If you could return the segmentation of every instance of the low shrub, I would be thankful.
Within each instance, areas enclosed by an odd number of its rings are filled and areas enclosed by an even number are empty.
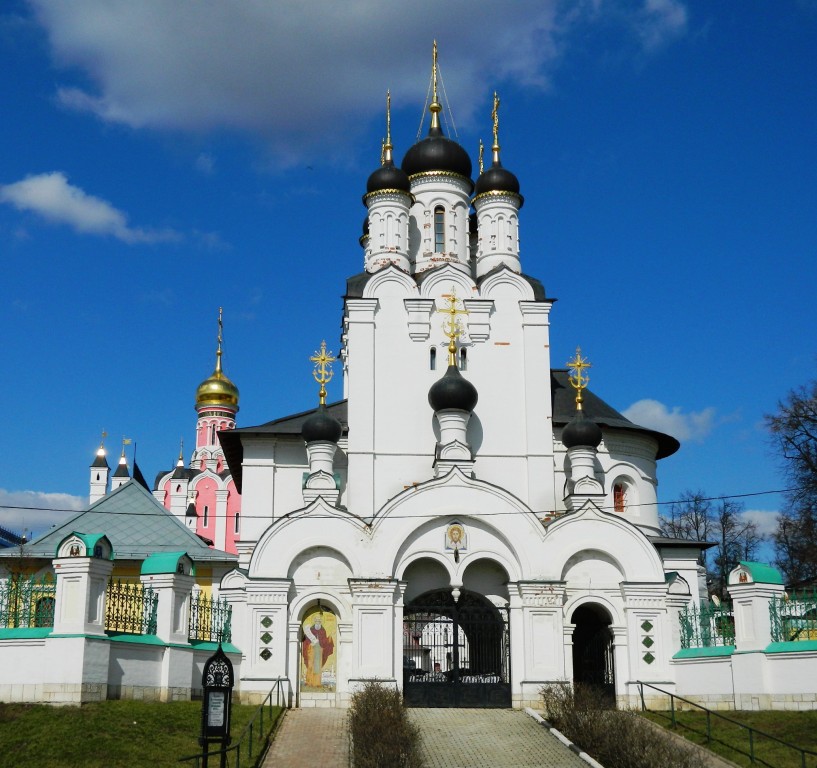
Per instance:
[[[349,730],[351,745],[352,765],[356,768],[422,768],[422,761],[420,755],[420,736],[418,728],[410,722],[399,691],[385,686],[375,681],[364,683],[363,689],[353,694],[349,711]]]
[[[685,749],[669,736],[658,732],[632,712],[618,711],[600,689],[578,684],[574,686],[566,683],[546,687],[542,691],[545,715],[549,721],[568,738],[607,768],[705,768],[706,764],[701,756],[692,749]]]

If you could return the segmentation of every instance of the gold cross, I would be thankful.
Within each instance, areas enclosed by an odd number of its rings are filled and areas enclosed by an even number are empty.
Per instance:
[[[581,410],[583,399],[582,391],[587,388],[590,379],[584,372],[584,370],[592,367],[587,358],[582,358],[580,347],[577,347],[575,357],[567,362],[569,370],[573,372],[569,375],[570,384],[576,389],[576,400],[577,410]]]
[[[331,351],[327,353],[325,339],[321,344],[320,351],[316,351],[314,355],[309,358],[314,364],[313,376],[316,382],[320,384],[319,401],[319,405],[325,405],[327,392],[326,391],[325,385],[330,382],[333,376],[331,365],[337,358],[333,356]]]
[[[449,340],[448,349],[449,357],[448,366],[456,365],[456,339],[464,333],[461,322],[457,316],[470,314],[464,309],[457,309],[456,306],[459,300],[456,295],[455,286],[452,285],[450,294],[444,294],[442,297],[448,302],[448,308],[436,310],[449,316],[443,323],[442,330]]]
[[[499,147],[498,141],[499,123],[498,108],[499,110],[500,100],[496,91],[494,93],[492,114],[493,130],[493,150],[498,151]]]

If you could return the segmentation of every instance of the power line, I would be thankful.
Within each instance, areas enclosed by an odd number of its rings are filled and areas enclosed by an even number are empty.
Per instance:
[[[701,501],[721,501],[770,495],[777,495],[791,493],[797,489],[779,489],[714,496],[696,496],[695,499]],[[60,512],[79,514],[88,510],[80,509],[0,504],[0,510],[10,510]],[[670,505],[687,503],[690,499],[678,499],[669,501],[630,503],[625,506],[631,509],[637,507],[665,507]],[[506,512],[480,512],[473,515],[483,517],[516,515],[517,511]],[[536,515],[564,515],[566,510],[557,510],[530,510]],[[244,520],[257,519],[271,519],[271,515],[248,515],[239,510],[240,519]],[[164,513],[154,512],[138,512],[133,514],[147,517],[154,516],[161,517]],[[417,517],[416,515],[388,515],[392,519],[407,519]],[[300,510],[293,510],[276,517],[275,521],[289,517]],[[334,515],[310,514],[310,518],[316,519],[337,517]],[[231,519],[226,515],[218,515],[210,512],[208,516],[214,519]],[[603,510],[615,510],[612,505],[596,505]],[[360,519],[366,519],[355,514]]]

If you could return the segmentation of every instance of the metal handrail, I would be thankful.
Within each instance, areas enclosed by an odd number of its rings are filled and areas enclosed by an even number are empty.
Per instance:
[[[639,685],[642,711],[649,711],[670,720],[673,727],[682,727],[692,732],[706,737],[706,744],[714,742],[749,758],[752,763],[774,768],[778,768],[755,755],[755,735],[771,740],[800,754],[801,768],[807,768],[806,756],[817,757],[817,752],[799,747],[770,734],[759,730],[707,708],[697,703],[647,683],[635,681]],[[712,716],[736,726],[748,732],[749,746],[748,752],[712,736]],[[706,712],[706,732],[701,731],[678,721],[676,715],[675,700],[679,701]],[[670,698],[670,715],[647,709],[644,697],[644,686],[657,691]]]
[[[219,765],[224,766],[228,765],[228,755],[235,752],[235,762],[231,764],[234,768],[242,768],[242,743],[248,742],[245,756],[248,761],[246,766],[255,766],[259,765],[269,746],[271,736],[277,720],[272,719],[273,694],[275,698],[275,706],[289,708],[288,699],[282,689],[282,683],[289,682],[289,678],[276,678],[275,683],[238,738],[228,747],[221,750],[197,754],[179,758],[179,763],[194,763],[195,768],[200,768],[212,758],[215,765],[215,758],[219,760]],[[269,724],[265,727],[265,708],[269,710]],[[260,720],[256,737],[256,720]],[[254,745],[257,740],[261,745]]]

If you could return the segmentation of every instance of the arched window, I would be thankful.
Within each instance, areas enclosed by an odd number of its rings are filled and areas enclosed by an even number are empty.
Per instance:
[[[467,350],[464,348],[460,348],[460,370],[464,371],[467,370]]]
[[[240,531],[240,514],[236,512],[234,520],[234,531],[235,535],[238,535]]]
[[[203,527],[208,527],[209,523],[209,509],[208,505],[205,505],[203,509]]]
[[[216,440],[216,425],[217,424],[213,423],[210,428],[210,445],[215,444]]]
[[[429,367],[431,371],[436,370],[436,355],[437,351],[435,347],[431,347],[429,351]]]
[[[614,512],[621,514],[625,513],[627,500],[627,485],[623,482],[619,481],[614,484],[613,491],[613,504]]]
[[[434,210],[434,236],[435,238],[434,253],[443,253],[445,250],[445,214],[443,206],[437,206]]]

